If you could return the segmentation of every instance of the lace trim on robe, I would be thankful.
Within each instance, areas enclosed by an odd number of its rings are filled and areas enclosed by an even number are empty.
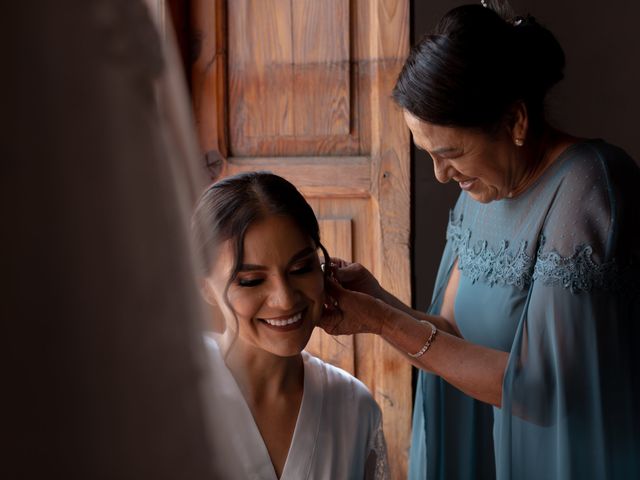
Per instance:
[[[514,254],[508,251],[510,244],[508,240],[503,240],[497,250],[490,249],[486,240],[478,240],[475,245],[471,245],[471,230],[462,228],[462,215],[456,220],[451,211],[447,234],[447,241],[451,242],[454,253],[458,256],[458,268],[474,283],[481,279],[490,286],[499,285],[510,285],[522,290],[529,287],[532,281],[541,280],[546,286],[562,286],[573,293],[588,292],[593,290],[635,292],[640,291],[640,285],[632,274],[633,269],[631,265],[621,270],[615,261],[599,264],[593,260],[593,248],[589,245],[578,245],[572,256],[564,257],[554,251],[543,252],[545,239],[542,235],[535,259],[527,254],[528,241],[523,240]]]
[[[379,423],[371,439],[369,449],[375,456],[375,464],[372,478],[375,480],[385,480],[390,478],[390,474],[387,456],[386,444],[381,423]]]

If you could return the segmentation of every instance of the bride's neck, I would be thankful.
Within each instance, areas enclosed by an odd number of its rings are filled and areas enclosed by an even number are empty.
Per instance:
[[[231,335],[224,334],[222,338],[221,346],[226,365],[231,372],[247,401],[256,401],[266,398],[271,398],[285,395],[298,394],[302,388],[304,375],[303,359],[301,354],[290,357],[281,357],[256,347],[244,344],[239,338],[234,342]]]

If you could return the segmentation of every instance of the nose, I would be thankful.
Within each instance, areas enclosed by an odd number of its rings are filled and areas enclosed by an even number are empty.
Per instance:
[[[448,183],[453,176],[452,169],[446,160],[437,159],[433,156],[432,158],[434,169],[434,174],[437,180],[441,183]]]
[[[298,292],[289,281],[285,278],[277,278],[272,283],[272,288],[269,294],[269,298],[268,302],[269,306],[283,310],[292,310],[296,305],[298,297]]]

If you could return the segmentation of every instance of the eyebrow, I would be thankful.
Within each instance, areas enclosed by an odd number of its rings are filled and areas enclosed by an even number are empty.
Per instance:
[[[309,256],[317,250],[310,246],[304,248],[290,258],[288,265],[290,265],[303,258]],[[266,266],[254,264],[241,264],[238,270],[238,272],[254,271],[259,270],[267,270]]]
[[[432,151],[432,153],[439,154],[451,153],[455,152],[456,153],[461,151],[462,150],[458,147],[442,147]]]

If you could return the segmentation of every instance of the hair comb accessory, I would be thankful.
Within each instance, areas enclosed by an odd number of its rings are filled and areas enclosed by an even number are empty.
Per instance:
[[[511,19],[510,22],[513,26],[528,25],[536,25],[537,23],[535,17],[529,14],[525,15],[527,16],[516,16]]]

